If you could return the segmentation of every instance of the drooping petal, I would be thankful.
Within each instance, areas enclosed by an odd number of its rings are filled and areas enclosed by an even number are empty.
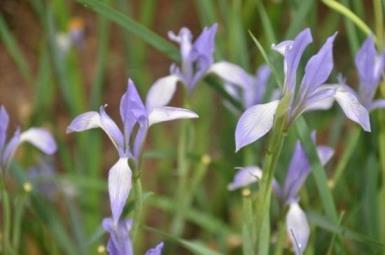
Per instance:
[[[268,103],[256,105],[249,108],[243,113],[238,122],[235,133],[236,151],[249,144],[257,140],[266,134],[272,127],[275,113],[279,103],[279,99]]]
[[[325,43],[321,48],[317,54],[310,58],[305,68],[305,73],[303,77],[302,84],[300,90],[302,95],[306,95],[308,93],[313,91],[325,82],[328,78],[333,68],[333,43],[336,36],[336,32],[335,34],[329,37]]]
[[[296,36],[296,38],[292,41],[286,41],[274,46],[274,49],[279,52],[284,54],[284,63],[285,83],[284,81],[285,86],[285,90],[289,90],[293,95],[295,91],[296,79],[296,74],[300,60],[306,47],[312,42],[312,36],[309,28],[306,28]]]
[[[5,168],[8,166],[14,154],[20,143],[20,130],[18,127],[17,129],[12,137],[6,145],[5,144],[4,150],[2,155],[0,154],[2,157],[0,160],[0,164]]]
[[[161,243],[160,243],[155,247],[148,250],[145,254],[146,255],[161,255],[162,253],[163,248],[164,244],[162,241]]]
[[[49,131],[43,128],[31,128],[21,133],[20,138],[20,143],[23,142],[28,142],[32,144],[43,152],[47,154],[52,154],[56,152],[57,148],[56,142],[55,141],[53,137]]]
[[[197,118],[199,117],[196,113],[186,109],[174,107],[162,106],[164,107],[158,107],[153,109],[151,113],[149,115],[149,125],[151,125],[162,122],[178,119],[184,119]]]
[[[310,234],[310,228],[305,214],[298,204],[299,203],[291,203],[289,210],[286,216],[286,223],[287,231],[293,247],[295,251],[296,255],[300,255],[305,251],[308,241]]]
[[[326,110],[331,108],[335,100],[336,86],[332,85],[324,85],[314,90],[312,93],[308,94],[304,100],[303,104],[299,106],[300,108],[301,109],[297,112],[300,114],[303,112],[305,112],[317,110]]]
[[[9,125],[9,116],[4,106],[1,106],[0,109],[0,155],[1,155],[4,145],[6,141],[8,125]]]
[[[176,75],[171,75],[161,78],[154,82],[154,83],[149,90],[147,94],[146,103],[146,108],[148,112],[151,112],[154,108],[164,106],[168,104],[171,100],[176,90],[176,86],[179,79]]]
[[[370,132],[371,130],[368,110],[363,106],[361,104],[356,95],[354,91],[347,86],[342,85],[337,88],[335,95],[336,100],[341,107],[347,117],[360,125],[366,132]]]
[[[116,164],[109,170],[108,183],[108,187],[111,207],[112,215],[115,223],[117,224],[121,215],[127,199],[132,185],[132,179],[131,181],[132,174],[131,170],[128,164],[128,158],[120,158]]]
[[[385,99],[377,99],[379,100],[375,100],[369,104],[368,110],[369,112],[377,109],[384,108],[385,108]]]
[[[255,82],[255,78],[243,70],[240,66],[225,61],[221,61],[216,63],[211,66],[208,72],[209,72],[213,73],[217,75],[226,82],[231,83],[231,84],[240,86],[243,88],[252,87]]]
[[[133,247],[130,235],[132,224],[132,220],[126,219],[121,220],[117,223],[111,218],[104,218],[102,224],[103,229],[109,233],[110,237],[108,243],[107,249],[110,255],[133,255]]]
[[[240,188],[246,187],[255,182],[256,182],[262,178],[262,171],[259,167],[255,166],[249,166],[245,167],[239,168],[233,179],[231,183],[229,183],[227,187],[229,191],[233,191]]]

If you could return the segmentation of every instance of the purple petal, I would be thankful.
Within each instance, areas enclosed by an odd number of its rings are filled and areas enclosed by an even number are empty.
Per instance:
[[[120,158],[116,164],[109,170],[108,182],[108,186],[111,208],[112,216],[116,225],[121,215],[127,199],[131,189],[132,183],[131,179],[132,173],[130,168],[128,164],[128,158]]]
[[[159,79],[152,85],[147,94],[146,102],[146,106],[147,112],[151,112],[153,108],[164,106],[168,104],[171,100],[176,90],[176,86],[179,79],[176,75],[170,75]]]
[[[109,218],[105,218],[103,221],[102,226],[105,231],[109,232],[110,236],[107,249],[110,255],[133,255],[133,248],[130,233],[132,225],[132,221],[128,219],[120,220],[117,224],[113,219]]]
[[[199,36],[194,43],[194,45],[193,50],[197,51],[200,55],[203,55],[208,57],[211,61],[212,63],[212,59],[215,47],[215,37],[217,30],[218,25],[215,23],[209,27],[205,27],[202,32]]]
[[[136,124],[137,126],[137,131],[134,143],[134,147],[132,151],[132,153],[135,159],[138,160],[140,155],[141,150],[143,146],[145,138],[146,138],[148,129],[149,127],[149,121],[148,119],[143,117],[144,118],[139,119]]]
[[[162,242],[160,243],[155,247],[148,250],[145,254],[146,255],[161,255],[163,249],[164,243]]]
[[[227,187],[229,191],[233,191],[237,189],[249,186],[251,184],[256,182],[262,178],[262,171],[259,167],[253,166],[246,166],[248,167],[243,167],[238,170],[233,179],[231,183],[229,183]]]
[[[9,125],[9,116],[4,106],[1,106],[0,109],[0,153],[2,152],[4,145],[6,141],[8,125]]]
[[[262,103],[263,97],[264,96],[268,81],[271,75],[271,71],[269,67],[266,65],[261,65],[258,69],[256,73],[256,82],[252,88],[248,91],[246,91],[245,95],[246,97],[247,107],[249,107],[254,104],[258,104]],[[252,92],[250,90],[256,91],[254,93],[250,93]],[[253,96],[253,98],[249,97]]]
[[[192,47],[192,36],[191,32],[188,28],[182,27],[177,35],[171,31],[168,32],[168,36],[170,40],[177,42],[179,45],[180,43],[180,48],[182,60],[185,59],[187,59],[191,51]]]
[[[330,160],[334,154],[334,149],[328,146],[317,146],[317,153],[321,163],[323,165],[327,164]]]
[[[377,99],[379,100],[375,100],[369,104],[368,110],[369,112],[377,109],[384,108],[385,108],[385,99]]]
[[[75,132],[81,132],[90,129],[101,127],[99,112],[91,111],[90,112],[86,112],[82,114],[81,114],[74,119],[72,121],[67,128],[66,132],[68,133]]]
[[[26,141],[24,142],[28,142],[32,144],[43,152],[47,154],[52,154],[56,152],[57,148],[56,142],[49,131],[43,128],[31,128],[26,131],[22,132],[20,136],[20,143]]]
[[[149,115],[149,125],[151,125],[162,122],[179,119],[183,119],[198,118],[198,116],[196,113],[186,109],[173,107],[164,106],[162,107],[158,107],[153,109],[151,113]]]
[[[275,112],[280,101],[276,100],[268,103],[256,105],[249,108],[243,113],[238,122],[235,133],[236,151],[249,144],[257,140],[266,134],[272,127],[274,119]]]
[[[303,104],[299,106],[301,109],[298,115],[304,112],[318,110],[323,110],[330,109],[332,106],[334,102],[335,98],[334,98],[336,91],[336,86],[332,85],[328,86],[324,85],[320,87],[316,89],[315,89],[313,93],[307,95],[307,96],[304,100]]]
[[[298,204],[299,203],[291,203],[289,210],[286,216],[286,225],[287,231],[296,254],[298,255],[302,254],[305,250],[307,245],[310,234],[310,228],[305,214]]]
[[[8,143],[4,148],[4,149],[1,160],[0,159],[2,167],[7,168],[14,154],[20,143],[20,132],[19,127],[15,132],[11,139],[10,139]],[[0,155],[1,157],[1,153]]]
[[[305,68],[305,72],[300,90],[302,95],[305,95],[312,92],[325,82],[328,78],[333,68],[333,44],[336,34],[329,37],[325,43],[321,48],[317,54],[310,58]]]
[[[217,75],[226,82],[235,85],[237,85],[243,88],[251,87],[255,84],[255,80],[253,76],[252,76],[246,72],[239,66],[226,61],[222,61],[214,64],[210,67],[209,72],[211,72]]]
[[[110,117],[106,112],[104,106],[101,106],[99,111],[101,127],[109,137],[115,146],[118,150],[121,156],[122,155],[124,148],[124,138],[120,130],[116,124]]]
[[[347,86],[342,85],[337,88],[335,96],[336,99],[339,104],[347,117],[360,125],[367,132],[371,131],[369,118],[369,114],[366,108],[362,106],[357,97],[354,91]]]
[[[274,49],[279,52],[284,54],[284,60],[285,86],[285,90],[289,90],[293,95],[295,91],[296,81],[296,74],[300,60],[306,47],[312,42],[312,36],[309,28],[306,29],[299,33],[296,38],[292,41],[286,41],[277,45],[273,46]]]

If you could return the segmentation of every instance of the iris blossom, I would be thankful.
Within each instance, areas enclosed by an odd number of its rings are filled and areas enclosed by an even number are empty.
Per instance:
[[[281,42],[277,45],[273,45],[273,49],[280,53],[284,56],[284,71],[285,77],[282,95],[289,99],[287,110],[288,118],[287,125],[289,125],[299,116],[305,112],[315,110],[329,109],[333,104],[337,90],[342,86],[338,85],[331,85],[325,84],[333,68],[333,56],[332,52],[333,44],[336,34],[329,37],[319,51],[319,52],[310,58],[306,65],[304,75],[300,87],[296,86],[296,75],[300,60],[305,49],[312,41],[311,30],[307,28],[297,35],[297,37],[293,40]],[[274,100],[265,104],[258,104],[250,107],[243,113],[238,122],[235,135],[237,152],[241,148],[257,140],[263,136],[272,128],[276,111],[281,100]],[[337,101],[345,111],[347,117],[361,125],[365,131],[370,131],[369,113],[357,100],[353,93],[348,96],[342,97]],[[347,105],[349,106],[349,112],[346,111]]]
[[[105,106],[101,106],[99,112],[93,111],[84,113],[76,117],[70,124],[67,129],[67,133],[74,132],[80,132],[94,128],[102,128],[111,140],[117,150],[119,155],[119,159],[115,165],[109,170],[108,185],[112,214],[114,220],[117,224],[130,191],[132,184],[131,176],[132,172],[128,164],[128,159],[133,159],[137,161],[149,127],[154,124],[175,119],[198,118],[197,114],[186,109],[166,106],[170,101],[174,93],[177,80],[174,76],[168,76],[158,80],[153,84],[148,93],[145,105],[139,95],[133,82],[129,79],[126,93],[121,97],[120,106],[120,114],[123,126],[123,133],[105,111]]]
[[[110,238],[108,242],[107,249],[110,255],[133,255],[133,247],[132,242],[130,237],[130,233],[132,226],[132,220],[128,219],[118,221],[120,222],[116,225],[113,220],[114,219],[108,218],[104,218],[102,225],[104,230],[110,233]],[[157,246],[153,248],[148,250],[144,255],[161,255],[163,247],[163,241],[157,245]]]
[[[13,157],[19,145],[24,142],[28,142],[46,154],[52,154],[56,152],[57,148],[56,142],[52,136],[49,131],[43,128],[31,128],[23,132],[22,133],[18,127],[13,136],[7,141],[7,132],[9,124],[9,116],[4,106],[0,106],[0,167],[3,171],[8,168],[9,164]]]
[[[269,77],[271,76],[271,71],[267,65],[263,65],[259,67],[255,75],[252,75],[243,70],[240,66],[225,61],[221,61],[216,63],[212,65],[209,71],[219,76],[225,83],[225,88],[230,95],[241,102],[245,109],[257,104],[261,104],[264,96]]]
[[[309,175],[311,168],[308,158],[299,141],[297,141],[294,152],[292,156],[285,180],[283,188],[274,179],[272,186],[274,192],[278,197],[282,203],[289,206],[289,209],[286,216],[286,225],[288,234],[295,249],[297,254],[302,254],[307,245],[310,233],[309,225],[305,214],[299,205],[298,192],[304,184],[308,175]],[[239,169],[235,175],[233,181],[228,185],[228,189],[232,191],[241,188],[246,187],[256,182],[262,178],[262,171],[259,167],[253,166],[248,166]],[[333,149],[326,146],[317,146],[318,155],[322,164],[325,165],[330,159],[333,154]]]
[[[337,91],[336,96],[336,101],[343,101],[343,98],[351,96],[350,97],[356,98],[356,102],[362,104],[369,112],[379,108],[385,108],[385,99],[374,99],[375,93],[379,84],[381,77],[384,73],[385,52],[377,54],[374,42],[372,38],[368,37],[363,44],[356,55],[355,59],[355,63],[359,78],[359,93],[357,94],[348,86],[346,84],[344,80],[339,81],[341,85]],[[351,105],[345,104],[343,108],[347,115],[349,114],[350,106]]]
[[[171,31],[168,34],[169,38],[179,44],[181,57],[181,67],[177,67],[174,63],[170,69],[171,74],[179,78],[182,83],[187,86],[188,90],[191,92],[199,81],[205,75],[207,71],[213,63],[213,55],[215,47],[215,36],[217,29],[217,24],[214,24],[210,27],[206,27],[194,42],[192,42],[192,33],[188,28],[182,27],[177,35]]]

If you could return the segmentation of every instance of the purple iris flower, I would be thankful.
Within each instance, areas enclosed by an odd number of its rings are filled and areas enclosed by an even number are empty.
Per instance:
[[[182,27],[177,35],[171,31],[168,34],[169,38],[180,45],[181,62],[181,66],[180,68],[173,64],[170,69],[171,74],[176,75],[188,89],[191,92],[198,82],[202,78],[213,63],[213,55],[215,47],[215,36],[217,29],[217,24],[213,24],[212,26],[204,28],[202,32],[193,44],[192,39],[192,33],[188,28]]]
[[[31,128],[21,133],[19,128],[17,128],[13,136],[7,141],[7,133],[9,122],[9,116],[4,106],[0,106],[0,168],[4,170],[8,168],[9,164],[13,157],[19,145],[24,142],[29,142],[37,148],[46,154],[52,154],[56,152],[57,148],[56,143],[49,131],[43,128]]]
[[[259,67],[255,75],[251,75],[245,71],[239,66],[228,62],[222,61],[223,62],[218,62],[212,65],[209,71],[219,76],[225,83],[225,88],[229,94],[242,103],[245,109],[246,109],[254,105],[262,103],[266,88],[268,80],[271,75],[271,70],[267,65],[263,65]]]
[[[293,245],[296,249],[296,254],[302,254],[307,245],[310,233],[309,225],[305,214],[299,205],[298,200],[298,194],[300,189],[304,184],[308,175],[309,175],[311,168],[308,158],[299,141],[295,144],[295,149],[290,162],[283,188],[279,185],[277,181],[273,180],[272,187],[274,192],[278,197],[282,203],[289,206],[289,210],[286,216],[286,221],[287,231]],[[256,166],[246,166],[248,167],[238,168],[238,172],[236,173],[232,182],[227,186],[230,191],[249,186],[262,178],[262,170]],[[332,148],[325,146],[317,146],[318,155],[322,164],[325,165],[331,158],[334,152]],[[313,139],[315,138],[313,134]]]
[[[350,97],[355,98],[355,102],[363,105],[369,112],[379,108],[385,108],[385,99],[374,99],[375,93],[379,84],[382,74],[383,76],[384,70],[385,52],[377,54],[374,42],[372,38],[368,37],[365,41],[356,55],[355,63],[359,78],[359,93],[357,94],[348,86],[346,84],[344,79],[340,79],[341,86],[337,89],[336,100],[342,100],[346,97]],[[346,114],[354,115],[354,112],[348,112],[351,108],[350,104],[345,104],[343,108]]]
[[[154,124],[175,119],[198,118],[197,114],[186,109],[166,106],[170,101],[176,88],[177,78],[171,75],[157,80],[149,90],[145,105],[139,95],[133,82],[129,79],[126,93],[121,97],[120,106],[120,111],[123,127],[123,133],[106,112],[104,106],[101,106],[99,112],[93,111],[84,113],[76,117],[70,124],[67,129],[67,133],[74,132],[80,132],[94,128],[102,128],[109,137],[119,153],[119,159],[115,165],[109,170],[108,186],[113,219],[118,222],[131,188],[131,180],[132,172],[128,164],[128,159],[132,158],[137,161],[149,127]]]
[[[300,60],[305,49],[312,41],[311,30],[307,28],[297,35],[295,39],[291,41],[285,41],[273,46],[273,49],[280,53],[284,56],[284,71],[285,77],[282,95],[289,98],[288,112],[288,126],[299,116],[303,113],[308,111],[329,109],[333,104],[337,91],[342,87],[339,85],[331,85],[325,84],[333,68],[333,57],[332,50],[333,44],[336,34],[329,37],[321,48],[318,53],[311,57],[307,63],[300,87],[297,88],[296,81],[296,75]],[[281,100],[274,100],[268,103],[255,105],[250,107],[243,113],[238,122],[235,133],[236,147],[237,151],[243,147],[257,140],[263,136],[272,128],[276,110]],[[347,117],[361,125],[365,131],[370,131],[369,115],[367,110],[359,103],[354,95],[349,94],[349,96],[342,97],[337,101],[346,113]],[[350,108],[348,112],[345,111],[348,105]]]
[[[102,225],[105,231],[109,232],[110,238],[108,242],[107,249],[110,255],[133,255],[133,248],[130,233],[132,225],[132,220],[129,219],[121,220],[116,225],[113,219],[109,218],[104,218]],[[163,241],[155,247],[148,250],[144,255],[161,255],[163,248]]]

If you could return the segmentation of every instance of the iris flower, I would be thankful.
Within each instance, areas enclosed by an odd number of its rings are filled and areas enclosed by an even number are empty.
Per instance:
[[[257,72],[253,75],[249,74],[239,66],[229,62],[222,61],[216,63],[212,65],[209,71],[219,76],[225,83],[225,88],[230,95],[241,102],[245,109],[257,104],[261,104],[264,96],[268,80],[271,75],[271,71],[267,65],[263,65],[258,68]]]
[[[273,49],[280,53],[284,56],[284,71],[285,77],[282,95],[289,98],[289,102],[287,111],[288,117],[287,125],[289,125],[299,116],[305,112],[315,110],[329,109],[332,105],[336,95],[336,91],[342,86],[325,84],[333,68],[333,57],[332,52],[333,44],[336,34],[329,37],[319,51],[319,52],[310,58],[306,65],[304,74],[300,86],[296,86],[296,75],[300,60],[305,49],[312,41],[311,30],[307,28],[297,35],[294,40],[284,41],[277,45],[273,45]],[[281,100],[274,100],[265,104],[257,104],[248,108],[242,115],[239,120],[235,131],[236,147],[237,151],[243,147],[257,140],[263,136],[272,128],[276,111]],[[369,114],[365,107],[360,104],[354,94],[347,92],[349,96],[340,97],[337,101],[342,107],[347,117],[361,125],[365,131],[370,131]]]
[[[110,255],[133,255],[133,249],[132,242],[130,237],[130,233],[132,225],[132,220],[128,219],[122,220],[119,221],[118,225],[115,224],[113,219],[109,218],[104,218],[102,225],[104,230],[110,233],[110,238],[108,242],[107,249]],[[155,247],[148,250],[144,255],[161,255],[163,247],[163,241]]]
[[[105,111],[105,106],[101,106],[99,112],[93,111],[84,113],[76,117],[70,124],[67,129],[67,133],[74,132],[80,132],[94,128],[101,128],[109,137],[117,150],[119,155],[119,159],[115,165],[109,170],[108,185],[112,214],[114,220],[117,224],[130,191],[132,184],[131,180],[132,172],[128,164],[128,159],[133,159],[137,161],[149,127],[154,124],[175,119],[198,118],[197,114],[186,109],[166,106],[170,101],[174,93],[177,80],[174,76],[168,76],[158,80],[153,84],[148,93],[145,105],[141,99],[133,82],[129,79],[126,93],[121,97],[120,106],[120,114],[123,126],[123,133],[116,124]]]
[[[0,106],[0,167],[3,171],[8,168],[9,164],[13,157],[19,145],[24,142],[28,142],[46,154],[52,154],[56,152],[57,148],[56,143],[49,131],[43,128],[30,128],[22,133],[18,127],[13,136],[7,141],[7,132],[9,124],[9,116],[4,106]]]
[[[179,78],[182,83],[187,86],[188,90],[191,92],[199,81],[205,75],[207,71],[213,63],[213,55],[215,47],[215,36],[217,29],[217,24],[214,24],[209,27],[205,27],[196,40],[192,43],[192,34],[190,30],[184,27],[180,29],[178,35],[171,31],[168,33],[169,39],[176,42],[180,45],[181,63],[181,67],[177,67],[174,63],[170,69],[171,74]]]
[[[310,234],[309,225],[305,214],[299,205],[298,192],[304,184],[308,175],[309,175],[311,168],[308,158],[299,141],[295,144],[295,149],[290,162],[283,188],[274,179],[272,186],[274,192],[278,197],[282,203],[289,206],[289,209],[286,216],[286,226],[288,234],[295,249],[297,254],[302,254],[306,247]],[[233,181],[227,186],[230,191],[249,186],[262,178],[262,170],[256,166],[241,167],[235,175]],[[331,158],[334,152],[332,148],[325,146],[317,146],[318,155],[322,164],[325,165]]]
[[[336,98],[337,102],[339,100],[343,102],[343,97],[352,97],[356,99],[356,103],[361,103],[369,112],[379,108],[385,108],[385,99],[374,99],[375,93],[379,84],[381,77],[384,73],[385,52],[377,54],[374,42],[372,38],[368,37],[365,41],[356,55],[355,63],[359,78],[359,93],[357,94],[347,85],[342,78],[340,82],[341,86],[337,89]],[[351,106],[348,104],[341,104],[347,115]]]

